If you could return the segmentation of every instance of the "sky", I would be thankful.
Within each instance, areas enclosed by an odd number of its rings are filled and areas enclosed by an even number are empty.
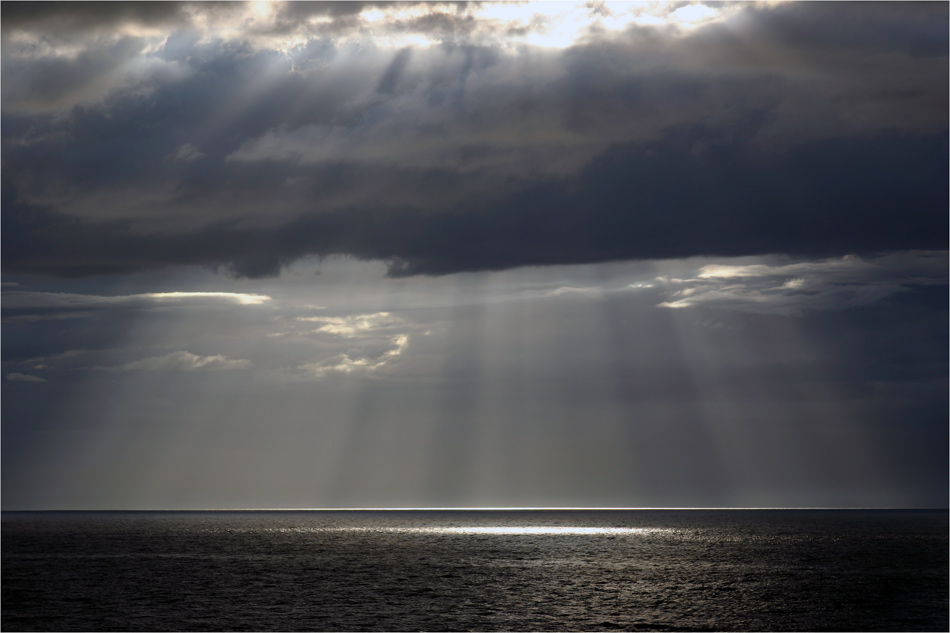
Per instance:
[[[0,36],[2,167],[2,506],[4,510],[424,507],[948,507],[948,5],[944,3],[672,3],[591,1],[519,3],[48,3],[2,2]]]

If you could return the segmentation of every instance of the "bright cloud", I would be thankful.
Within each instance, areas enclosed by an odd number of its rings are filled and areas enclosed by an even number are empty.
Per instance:
[[[390,365],[408,349],[411,332],[419,327],[388,311],[338,316],[298,316],[293,320],[305,328],[280,335],[297,337],[319,352],[287,374],[291,379],[305,379],[320,378],[329,374],[352,375],[367,375]]]
[[[131,297],[142,296],[159,301],[183,299],[200,299],[204,298],[215,299],[221,299],[244,305],[258,305],[271,300],[271,297],[264,295],[221,292],[170,292],[166,293],[149,293],[142,295],[131,295]]]
[[[402,354],[408,348],[409,338],[406,334],[392,337],[389,341],[391,347],[378,356],[372,357],[353,358],[348,354],[341,354],[326,360],[303,365],[299,367],[307,376],[318,378],[330,373],[350,374],[359,372],[366,373],[377,370],[389,364]]]
[[[378,313],[355,315],[340,317],[298,317],[297,321],[321,323],[322,325],[314,330],[314,332],[333,334],[347,338],[350,338],[385,327],[402,324],[402,320],[395,317],[388,312],[378,312]]]
[[[426,47],[436,44],[465,42],[479,45],[504,44],[558,49],[568,47],[585,37],[592,29],[602,32],[619,32],[632,25],[671,26],[684,30],[723,19],[733,12],[733,7],[692,4],[676,8],[662,2],[540,2],[498,2],[451,4],[437,3],[371,5],[360,10],[336,15],[320,7],[296,10],[277,3],[251,3],[242,11],[218,12],[214,15],[194,15],[217,37],[248,40],[258,46],[272,47],[289,53],[309,39],[332,33],[340,41],[387,48]]]

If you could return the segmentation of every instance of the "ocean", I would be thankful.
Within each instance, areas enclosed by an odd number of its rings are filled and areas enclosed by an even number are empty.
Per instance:
[[[335,511],[2,513],[2,629],[56,631],[269,630],[306,631],[663,631],[686,630],[737,631],[948,631],[948,511],[887,510],[363,510]]]

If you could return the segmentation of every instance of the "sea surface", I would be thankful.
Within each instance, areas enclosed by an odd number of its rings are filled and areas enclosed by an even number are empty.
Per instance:
[[[947,511],[789,510],[666,510],[352,511],[2,513],[2,630],[130,630],[495,631],[702,630],[725,631],[948,631],[948,515]]]

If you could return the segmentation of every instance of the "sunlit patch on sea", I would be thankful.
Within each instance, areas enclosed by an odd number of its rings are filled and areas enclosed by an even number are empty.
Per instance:
[[[948,629],[948,515],[947,511],[662,510],[376,511],[129,513],[3,513],[2,630],[758,630],[887,630],[944,631]]]

